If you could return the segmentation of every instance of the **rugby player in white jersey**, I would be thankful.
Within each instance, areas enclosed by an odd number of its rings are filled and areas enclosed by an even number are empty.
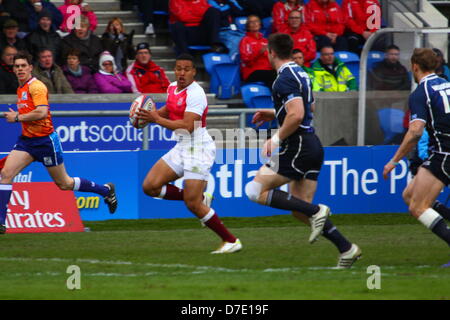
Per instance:
[[[199,218],[202,223],[216,233],[222,240],[222,245],[212,254],[230,253],[242,250],[242,245],[239,239],[229,232],[213,209],[209,207],[211,196],[204,194],[210,171],[215,159],[216,148],[213,140],[206,130],[206,117],[208,109],[206,94],[199,84],[194,80],[196,73],[193,57],[187,54],[183,54],[176,58],[175,72],[176,81],[169,85],[166,105],[157,110],[148,111],[142,109],[137,113],[137,117],[151,123],[155,123],[176,132],[178,139],[176,146],[161,158],[149,171],[143,183],[143,190],[147,195],[164,199],[184,201],[188,209]],[[184,188],[180,189],[169,183],[180,178],[184,177]]]

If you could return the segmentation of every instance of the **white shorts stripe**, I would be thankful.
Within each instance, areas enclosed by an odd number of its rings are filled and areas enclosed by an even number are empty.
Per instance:
[[[8,191],[12,190],[12,184],[0,184],[0,191]]]

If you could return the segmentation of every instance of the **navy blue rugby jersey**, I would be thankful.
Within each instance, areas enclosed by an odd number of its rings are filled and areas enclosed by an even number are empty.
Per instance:
[[[313,115],[311,110],[311,106],[314,101],[312,92],[311,81],[307,73],[299,66],[295,62],[284,63],[278,71],[278,75],[272,87],[272,96],[276,113],[276,117],[279,125],[281,127],[285,118],[287,113],[285,107],[288,102],[294,99],[302,99],[305,110],[303,121],[300,125],[300,131],[307,132],[314,132],[314,128],[312,126]]]
[[[426,128],[429,135],[429,150],[441,153],[450,153],[450,105],[449,101],[450,95],[450,83],[434,74],[430,74],[422,79],[420,83],[413,93],[409,96],[409,107],[411,111],[411,121],[422,121],[426,123]]]

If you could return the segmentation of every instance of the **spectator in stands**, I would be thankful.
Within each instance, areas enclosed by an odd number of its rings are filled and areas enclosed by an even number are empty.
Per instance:
[[[80,28],[72,30],[70,34],[62,39],[62,54],[64,58],[67,57],[68,50],[76,48],[80,51],[80,60],[81,64],[89,67],[92,71],[96,71],[98,68],[98,61],[99,57],[103,50],[103,48],[101,40],[89,30],[89,21],[87,17],[81,15],[80,20]]]
[[[18,51],[27,49],[25,41],[17,36],[18,30],[19,30],[19,26],[17,22],[16,21],[12,19],[8,19],[3,25],[2,33],[0,36],[0,52],[5,47],[8,45],[16,47]]]
[[[132,85],[132,91],[135,93],[166,93],[168,87],[170,83],[165,73],[164,69],[155,64],[151,59],[151,51],[148,43],[138,43],[136,50],[136,59],[133,64],[129,66],[126,72],[126,76]]]
[[[16,94],[18,86],[18,81],[16,76],[13,70],[13,57],[17,54],[18,50],[13,46],[7,45],[3,50],[1,55],[0,68],[0,94]]]
[[[259,30],[261,29],[261,21],[259,17],[255,15],[250,15],[247,20],[246,27],[247,32],[245,37],[241,40],[240,47],[241,69],[241,74],[244,81],[248,83],[253,82],[264,82],[265,85],[271,88],[276,77],[276,73],[273,69],[269,61],[267,47],[268,41]]]
[[[289,13],[288,18],[288,25],[282,28],[278,31],[281,33],[285,33],[290,35],[294,41],[294,49],[300,49],[304,55],[305,65],[309,67],[311,61],[315,59],[316,55],[316,43],[313,36],[308,29],[306,29],[304,24],[302,24],[302,15],[300,11],[294,10]]]
[[[334,50],[332,46],[323,46],[320,52],[320,58],[311,66],[314,73],[313,91],[340,92],[358,90],[358,86],[355,78],[345,64],[334,55]]]
[[[32,31],[36,30],[38,27],[39,15],[43,9],[51,13],[52,19],[52,30],[58,30],[62,22],[63,18],[61,13],[54,4],[48,1],[40,0],[29,0],[25,4],[28,13],[29,21],[29,30]]]
[[[293,11],[297,11],[301,13],[302,21],[304,20],[303,11],[304,6],[303,1],[299,0],[287,0],[286,2],[280,1],[276,2],[273,7],[272,13],[273,21],[272,32],[280,32],[288,27],[288,21],[289,13]]]
[[[347,40],[344,36],[344,34],[346,23],[346,17],[344,12],[335,1],[329,0],[310,0],[308,4],[305,7],[305,12],[304,14],[307,27],[315,37],[316,43],[319,50],[324,46],[333,46],[335,51],[348,51],[348,45]]]
[[[437,75],[442,78],[443,78],[448,81],[450,80],[450,72],[449,68],[446,64],[443,54],[441,50],[437,48],[433,48],[432,50],[436,53],[438,60],[438,66],[435,71],[436,75]]]
[[[275,1],[273,0],[236,0],[239,4],[244,10],[244,15],[248,16],[251,15],[255,15],[262,19],[272,16],[272,12]]]
[[[145,34],[149,35],[153,35],[155,33],[154,20],[154,11],[162,11],[167,12],[169,11],[168,6],[168,0],[137,0],[137,3],[140,14],[141,12],[145,28]]]
[[[66,78],[61,68],[54,62],[53,51],[47,48],[41,48],[38,53],[38,60],[36,64],[33,69],[32,74],[46,85],[49,93],[57,94],[70,93],[74,93],[70,84]]]
[[[310,76],[311,80],[312,82],[314,78],[314,73],[312,69],[308,67],[307,68],[304,64],[305,61],[303,52],[299,49],[293,49],[292,54],[292,58],[295,63],[303,68],[305,71]]]
[[[83,0],[65,0],[63,5],[58,8],[63,18],[62,25],[61,23],[60,29],[64,32],[68,32],[72,31],[75,27],[74,25],[75,21],[69,18],[74,15],[74,11],[68,8],[73,6],[77,6],[79,8],[81,15],[85,16],[88,18],[90,25],[89,29],[92,31],[96,30],[98,22],[97,21],[97,17],[90,6],[89,6],[87,2],[83,2]]]
[[[29,32],[29,19],[28,12],[24,3],[20,0],[0,0],[0,12],[3,11],[4,10],[7,13],[9,18],[13,19],[17,22],[19,26],[19,30],[22,32]],[[3,10],[1,9],[3,6]]]
[[[223,52],[224,47],[219,41],[220,19],[220,11],[210,6],[206,0],[169,0],[169,27],[176,49],[177,54],[188,53],[188,46],[193,45],[209,45],[213,47],[212,50],[218,52]]]
[[[380,26],[376,26],[372,15],[376,12],[380,14],[378,21],[381,21],[381,8],[378,0],[344,0],[342,4],[342,8],[347,18],[347,31],[345,35],[348,41],[349,50],[360,55],[361,49],[368,37],[373,33],[378,30]]]
[[[385,59],[375,64],[372,70],[369,71],[368,78],[368,89],[375,90],[411,90],[411,80],[408,71],[400,62],[400,50],[398,46],[394,45],[389,45],[385,53]]]
[[[241,40],[245,35],[242,31],[238,30],[234,22],[234,17],[241,16],[243,12],[242,8],[233,0],[208,0],[209,4],[220,11],[221,17],[220,29],[219,36],[219,41],[224,44],[229,51],[229,55],[231,60],[235,61],[238,59],[239,49],[239,44]]]
[[[99,91],[93,76],[89,68],[80,64],[80,51],[77,49],[72,49],[67,53],[66,65],[63,66],[62,69],[66,78],[70,84],[72,88],[75,93],[98,93]]]
[[[41,48],[46,48],[51,50],[56,63],[59,64],[62,62],[61,55],[61,39],[57,32],[52,28],[52,16],[50,12],[46,10],[41,10],[39,14],[38,23],[38,27],[33,31],[26,36],[25,40],[28,50],[28,52],[32,53],[35,60],[37,59],[37,54]]]
[[[108,51],[104,51],[100,56],[99,67],[100,68],[99,72],[94,75],[94,78],[98,88],[101,93],[132,93],[132,86],[130,82],[124,74],[117,72],[117,68],[115,64],[114,58]]]
[[[121,19],[116,17],[110,20],[103,35],[101,39],[103,48],[106,51],[108,51],[114,56],[116,65],[118,69],[118,72],[122,72],[126,70],[128,65],[127,60],[130,59],[134,59],[135,53],[133,43],[134,29],[130,34],[126,34],[123,24]]]

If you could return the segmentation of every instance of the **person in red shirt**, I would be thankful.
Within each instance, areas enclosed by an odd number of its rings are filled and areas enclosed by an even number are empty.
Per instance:
[[[133,93],[166,93],[168,87],[170,83],[163,68],[154,63],[151,59],[151,51],[148,43],[139,43],[136,48],[136,60],[126,69],[126,75],[132,86]]]
[[[381,14],[381,8],[378,0],[344,0],[342,4],[342,8],[347,18],[347,30],[346,35],[348,42],[349,50],[358,54],[361,52],[361,47],[369,36],[380,28]]]
[[[305,7],[304,16],[307,27],[314,36],[317,44],[317,49],[319,50],[324,46],[332,46],[335,51],[348,51],[348,45],[347,40],[344,36],[344,34],[346,23],[346,17],[344,12],[335,1],[327,0],[311,0]]]
[[[304,9],[303,1],[299,0],[287,0],[286,2],[282,1],[279,1],[274,4],[272,12],[273,22],[272,30],[274,33],[279,32],[283,29],[288,28],[288,16],[291,11],[300,11],[303,17],[303,7]]]
[[[240,43],[239,49],[241,61],[241,71],[242,79],[246,82],[263,82],[266,86],[271,87],[276,77],[276,73],[269,62],[267,48],[268,41],[259,31],[261,28],[261,21],[259,17],[255,15],[249,15],[246,24],[247,33],[246,34]]]
[[[297,11],[290,11],[288,19],[288,26],[281,29],[279,33],[284,33],[289,34],[292,38],[294,42],[294,49],[298,49],[302,51],[304,56],[305,64],[308,67],[310,67],[310,62],[315,59],[316,55],[316,43],[312,34],[301,24],[302,20],[302,16],[301,12]]]
[[[219,39],[220,23],[220,11],[208,4],[207,0],[169,0],[169,29],[175,45],[176,54],[189,53],[188,45],[208,45],[212,46],[218,50],[224,47],[220,43]]]

